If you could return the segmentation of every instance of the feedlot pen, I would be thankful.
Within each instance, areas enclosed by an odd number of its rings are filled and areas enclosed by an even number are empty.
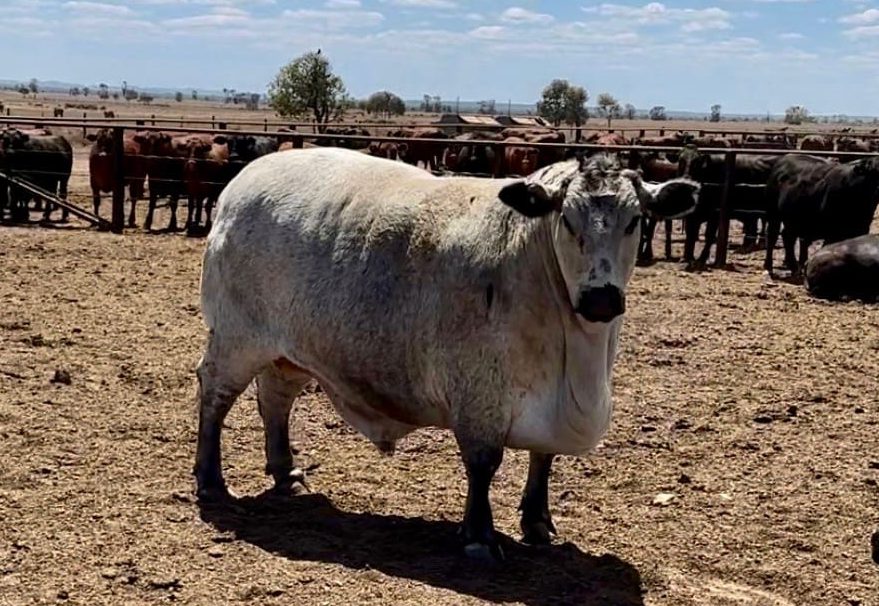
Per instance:
[[[664,262],[635,271],[615,375],[615,414],[609,435],[593,455],[558,458],[549,493],[560,538],[548,549],[520,546],[517,507],[527,468],[527,454],[509,450],[491,490],[497,528],[504,536],[508,562],[496,569],[476,569],[461,556],[455,533],[467,489],[454,440],[448,432],[421,430],[402,441],[394,458],[385,458],[340,420],[315,386],[299,400],[292,422],[298,462],[307,472],[310,492],[287,500],[266,497],[262,428],[252,390],[244,395],[226,421],[224,453],[228,482],[244,498],[229,509],[199,508],[194,501],[192,474],[196,421],[194,369],[206,334],[199,314],[198,281],[203,241],[135,232],[121,236],[70,225],[64,229],[0,228],[0,565],[0,604],[252,603],[257,604],[447,604],[772,605],[879,604],[879,569],[870,561],[869,536],[879,523],[879,317],[876,306],[816,302],[800,286],[763,281],[762,254],[731,253],[736,270],[693,274]]]
[[[82,229],[1,228],[0,270],[0,604],[224,603],[300,604],[474,604],[490,602],[542,604],[877,604],[877,569],[869,558],[868,537],[879,520],[876,380],[879,372],[879,319],[875,307],[812,301],[801,287],[762,282],[759,254],[736,259],[744,271],[691,274],[665,262],[635,272],[616,374],[614,423],[602,447],[586,458],[560,457],[551,482],[551,504],[561,536],[552,548],[533,549],[510,543],[519,536],[516,509],[527,466],[526,454],[509,451],[491,492],[499,531],[508,536],[508,562],[499,570],[477,571],[460,556],[454,532],[466,488],[452,435],[425,429],[402,441],[395,457],[387,460],[336,417],[323,394],[311,388],[294,413],[294,442],[312,492],[281,502],[260,495],[270,484],[263,476],[262,431],[253,393],[248,391],[229,416],[225,450],[228,481],[245,499],[229,510],[199,509],[193,499],[192,467],[196,422],[194,370],[204,339],[197,289],[202,241],[171,236],[117,235]],[[675,495],[663,506],[653,504],[660,492]]]

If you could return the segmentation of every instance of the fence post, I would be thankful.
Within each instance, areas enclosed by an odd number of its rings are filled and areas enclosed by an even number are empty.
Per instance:
[[[113,190],[112,213],[111,230],[115,233],[122,233],[124,226],[124,208],[125,186],[124,155],[124,130],[118,126],[113,129],[113,144],[114,148],[113,159]]]
[[[264,132],[268,132],[268,119],[266,118],[264,118]]]
[[[85,139],[87,135],[87,127],[85,123],[86,122],[84,122],[82,130],[82,135],[83,139]],[[83,120],[85,121],[87,116],[87,112],[83,112]]]
[[[156,125],[155,118],[155,114],[151,114],[151,125],[154,126]]]
[[[504,159],[506,147],[496,143],[492,147],[495,153],[495,159],[492,171],[492,176],[495,178],[499,178],[503,177],[503,173]]]
[[[645,129],[640,129],[639,132],[639,138],[643,139],[644,138],[645,138],[646,133]]]
[[[293,148],[300,149],[304,147],[304,136],[296,134],[292,138],[293,144]]]
[[[665,136],[665,130],[664,128],[660,128],[659,131],[659,135],[660,137]]]
[[[719,213],[719,222],[716,246],[715,267],[723,267],[727,265],[727,256],[729,236],[730,216],[730,201],[735,182],[736,152],[727,152],[725,156],[725,175]]]
[[[216,119],[215,115],[212,115],[211,118],[211,128],[214,129],[216,128],[215,123]]]

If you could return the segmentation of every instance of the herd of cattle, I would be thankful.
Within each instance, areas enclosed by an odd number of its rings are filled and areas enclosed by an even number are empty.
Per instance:
[[[645,181],[659,183],[684,176],[702,184],[698,208],[682,221],[685,233],[684,261],[695,266],[707,264],[716,241],[726,168],[724,153],[703,153],[702,148],[790,149],[863,152],[865,156],[849,163],[807,155],[737,155],[730,203],[731,217],[743,224],[743,249],[754,249],[762,235],[766,246],[765,269],[772,275],[774,246],[781,234],[787,268],[798,273],[804,271],[810,244],[821,239],[827,244],[866,234],[876,209],[879,174],[879,139],[809,135],[799,140],[786,133],[729,137],[698,137],[683,132],[631,140],[618,133],[596,133],[581,141],[605,148],[610,146],[675,147],[679,152],[626,151],[620,154],[627,167],[641,171]],[[186,231],[201,234],[210,228],[212,211],[221,191],[246,164],[269,153],[294,147],[292,130],[270,137],[229,134],[171,134],[152,130],[128,133],[124,139],[124,177],[130,203],[128,226],[136,226],[136,201],[146,198],[149,205],[143,227],[150,231],[158,200],[166,199],[171,212],[168,230],[178,230],[177,209],[181,198],[187,201]],[[535,147],[531,144],[566,144],[564,133],[546,128],[512,128],[499,132],[468,132],[451,137],[439,127],[400,128],[386,135],[399,141],[374,141],[367,130],[356,128],[328,128],[327,136],[303,143],[303,147],[338,146],[436,171],[505,177],[527,175],[575,153],[564,145]],[[63,137],[43,129],[7,129],[0,131],[0,171],[16,175],[64,199],[74,160],[71,144]],[[102,129],[86,138],[92,142],[89,158],[89,172],[95,215],[100,213],[101,195],[114,191],[114,140],[112,130]],[[7,211],[13,220],[27,218],[29,194],[4,187],[0,189],[0,219]],[[639,262],[652,263],[656,220],[644,216]],[[665,256],[671,258],[671,221],[665,221]],[[704,242],[698,257],[695,249],[704,224]],[[46,204],[43,218],[49,219],[54,207]],[[794,248],[799,240],[799,259]]]

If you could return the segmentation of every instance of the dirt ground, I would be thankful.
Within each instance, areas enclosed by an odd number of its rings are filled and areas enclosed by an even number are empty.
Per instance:
[[[760,254],[733,254],[734,269],[690,274],[673,262],[636,270],[615,378],[615,420],[603,445],[591,456],[558,460],[551,483],[551,506],[560,535],[552,547],[530,548],[519,544],[517,505],[527,468],[527,455],[509,450],[491,492],[497,526],[503,534],[508,561],[496,569],[475,568],[460,555],[455,533],[465,498],[465,480],[450,434],[425,429],[404,440],[389,460],[337,418],[322,393],[312,387],[296,404],[294,440],[300,465],[307,469],[310,492],[288,500],[266,497],[261,422],[250,390],[230,415],[223,443],[229,485],[244,497],[233,507],[199,509],[192,496],[196,418],[194,370],[204,338],[197,291],[202,242],[177,235],[105,234],[75,226],[64,228],[0,228],[0,604],[363,604],[689,605],[756,606],[879,604],[879,568],[870,561],[869,536],[879,522],[879,406],[879,308],[855,304],[830,304],[809,299],[802,287],[781,282],[769,286],[760,274]]]

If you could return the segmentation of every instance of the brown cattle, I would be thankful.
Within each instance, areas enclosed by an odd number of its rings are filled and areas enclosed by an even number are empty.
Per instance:
[[[100,215],[101,193],[109,193],[113,191],[115,182],[114,159],[115,148],[113,134],[110,129],[101,129],[96,133],[87,135],[86,139],[93,142],[89,156],[89,174],[95,215]],[[128,218],[128,227],[136,227],[136,202],[144,196],[147,167],[142,147],[146,140],[146,133],[139,133],[123,139],[123,172],[125,185],[128,189],[130,204],[130,212]]]
[[[422,163],[427,170],[436,170],[440,165],[446,144],[422,140],[427,139],[448,139],[448,135],[440,129],[429,127],[406,128],[393,131],[389,133],[388,137],[398,137],[407,139],[405,151],[398,148],[402,160],[407,163],[416,166]]]
[[[407,143],[383,142],[374,141],[369,144],[366,152],[370,155],[391,160],[398,160],[401,155],[405,154],[407,147]]]
[[[872,146],[866,141],[862,139],[845,136],[847,137],[842,137],[837,140],[836,147],[837,151],[870,153],[872,150]]]
[[[525,176],[529,175],[537,169],[539,154],[538,150],[532,147],[515,145],[517,146],[508,146],[504,148],[504,174],[507,176]],[[517,137],[511,137],[504,140],[508,143],[527,143],[523,138]]]
[[[513,129],[509,128],[504,130],[501,134],[506,139],[512,137],[524,139],[527,143],[538,143],[561,144],[566,142],[565,136],[562,132],[549,129]],[[537,168],[541,168],[562,160],[565,158],[565,149],[562,147],[551,148],[540,148],[538,151]]]
[[[220,135],[189,135],[175,139],[175,146],[180,156],[184,158],[183,167],[183,178],[188,199],[188,206],[186,227],[189,234],[201,233],[201,217],[203,207],[205,212],[204,232],[210,231],[212,210],[222,190],[227,183],[227,167],[229,156],[226,136]]]
[[[628,140],[621,133],[601,133],[595,141],[595,144],[605,146],[623,146],[628,144]]]
[[[809,135],[804,137],[800,145],[800,150],[821,151],[834,151],[834,144],[831,138],[820,135]]]

